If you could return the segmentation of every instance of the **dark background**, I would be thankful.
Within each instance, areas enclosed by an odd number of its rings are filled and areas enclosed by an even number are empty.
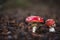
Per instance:
[[[52,18],[60,20],[59,18],[60,14],[60,0],[0,0],[0,12],[1,10],[0,14],[7,15],[15,16],[16,17],[21,17],[19,16],[24,17],[25,17],[29,14],[42,16],[43,17]]]

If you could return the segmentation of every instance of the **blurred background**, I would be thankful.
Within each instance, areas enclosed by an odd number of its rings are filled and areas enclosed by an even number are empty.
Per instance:
[[[60,0],[0,0],[0,40],[31,40],[34,39],[35,40],[34,38],[33,39],[29,31],[27,31],[27,26],[29,26],[29,25],[26,25],[25,20],[26,17],[30,15],[37,15],[43,17],[43,18],[47,18],[48,19],[48,18],[52,18],[55,19],[56,22],[57,24],[56,30],[57,32],[52,34],[54,36],[51,36],[49,37],[49,40],[60,40],[59,38],[60,38]],[[49,33],[45,35],[43,33],[44,37],[43,37],[43,40],[48,40],[48,39],[46,39],[46,37],[48,38],[49,35],[52,35]],[[37,38],[36,40],[40,38]],[[19,35],[21,35],[19,36]],[[26,38],[24,39],[24,38]],[[44,29],[44,28],[43,29]],[[30,35],[30,36],[29,36]],[[32,39],[31,38],[32,38]],[[40,39],[41,40],[41,39]]]
[[[45,16],[53,18],[59,17],[60,11],[60,0],[0,0],[0,5],[1,11],[2,13],[0,13],[1,14],[3,13],[4,14],[10,15],[23,16],[27,16],[28,14],[32,14],[36,15]],[[2,11],[3,11],[4,12],[2,12]]]

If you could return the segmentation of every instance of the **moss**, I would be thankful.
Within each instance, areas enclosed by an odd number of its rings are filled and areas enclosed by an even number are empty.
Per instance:
[[[29,6],[31,4],[26,0],[16,0],[16,5],[19,7],[25,8]]]

